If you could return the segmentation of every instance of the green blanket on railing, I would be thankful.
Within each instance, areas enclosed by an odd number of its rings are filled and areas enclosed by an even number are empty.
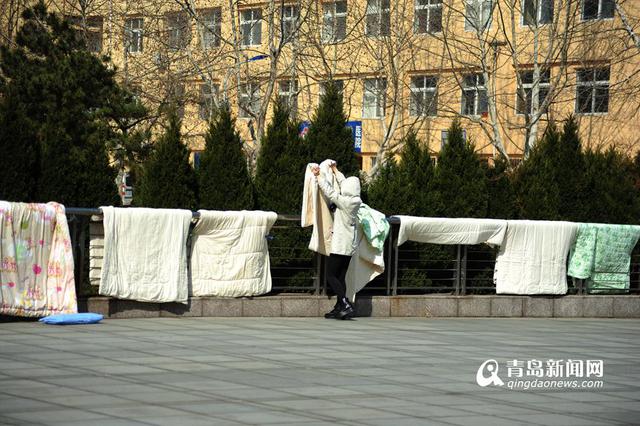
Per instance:
[[[589,293],[601,293],[613,291],[629,291],[629,282],[630,256],[636,244],[640,238],[640,226],[632,225],[594,224],[582,223],[579,228],[575,244],[570,253],[568,275],[582,279],[586,279],[587,288]]]

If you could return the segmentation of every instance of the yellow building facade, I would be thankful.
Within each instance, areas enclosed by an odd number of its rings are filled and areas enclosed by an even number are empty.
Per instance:
[[[308,0],[289,1],[229,0],[151,1],[97,0],[93,2],[54,0],[49,6],[70,18],[85,33],[90,49],[110,57],[122,82],[130,87],[152,109],[171,100],[180,103],[186,140],[195,157],[202,150],[210,107],[227,99],[237,117],[237,127],[246,143],[247,153],[255,156],[276,96],[283,96],[294,106],[297,121],[309,121],[319,101],[323,83],[331,77],[343,87],[344,104],[350,121],[361,123],[362,143],[358,153],[364,170],[372,171],[387,152],[396,152],[403,136],[412,129],[428,144],[435,158],[446,139],[446,130],[457,117],[480,155],[489,159],[501,151],[517,163],[535,143],[550,121],[560,123],[572,114],[577,118],[584,144],[595,149],[612,146],[631,155],[636,153],[640,139],[640,47],[632,33],[640,17],[640,1],[597,0]]]

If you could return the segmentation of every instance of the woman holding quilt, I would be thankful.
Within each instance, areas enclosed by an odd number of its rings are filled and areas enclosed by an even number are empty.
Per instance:
[[[353,317],[355,313],[353,305],[346,297],[346,275],[352,256],[356,250],[359,239],[358,233],[359,229],[357,218],[357,214],[362,202],[360,195],[361,188],[359,179],[355,177],[344,178],[343,174],[339,172],[335,164],[331,167],[336,177],[339,188],[335,188],[321,176],[319,166],[315,166],[312,171],[316,178],[320,189],[327,199],[337,207],[334,216],[330,255],[327,259],[327,280],[337,297],[337,301],[332,311],[325,314],[325,318],[348,319]]]

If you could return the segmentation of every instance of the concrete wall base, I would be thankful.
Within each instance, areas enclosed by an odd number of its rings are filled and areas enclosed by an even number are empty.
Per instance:
[[[442,295],[418,295],[414,296],[365,296],[357,298],[357,316],[366,317],[468,317],[593,318],[640,318],[640,295],[540,296],[514,296],[492,295],[460,296]],[[106,297],[92,297],[78,300],[79,311],[100,313],[109,318],[195,317],[320,317],[334,306],[335,299],[323,296],[292,294],[243,298],[191,298],[187,305],[175,303],[157,304],[115,299]]]

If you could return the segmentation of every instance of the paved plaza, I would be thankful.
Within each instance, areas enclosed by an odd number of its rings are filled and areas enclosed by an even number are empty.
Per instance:
[[[19,425],[55,424],[74,425],[237,425],[260,424],[323,425],[557,425],[601,425],[640,424],[640,320],[592,319],[438,319],[362,318],[344,322],[312,318],[157,318],[149,319],[112,319],[93,326],[51,326],[25,321],[0,323],[0,424]],[[528,378],[527,360],[604,360],[600,389],[571,388],[508,389],[517,374],[507,375],[508,360],[524,361],[524,378]],[[495,359],[500,370],[495,374],[505,385],[479,386],[475,378],[480,366],[489,359]]]

